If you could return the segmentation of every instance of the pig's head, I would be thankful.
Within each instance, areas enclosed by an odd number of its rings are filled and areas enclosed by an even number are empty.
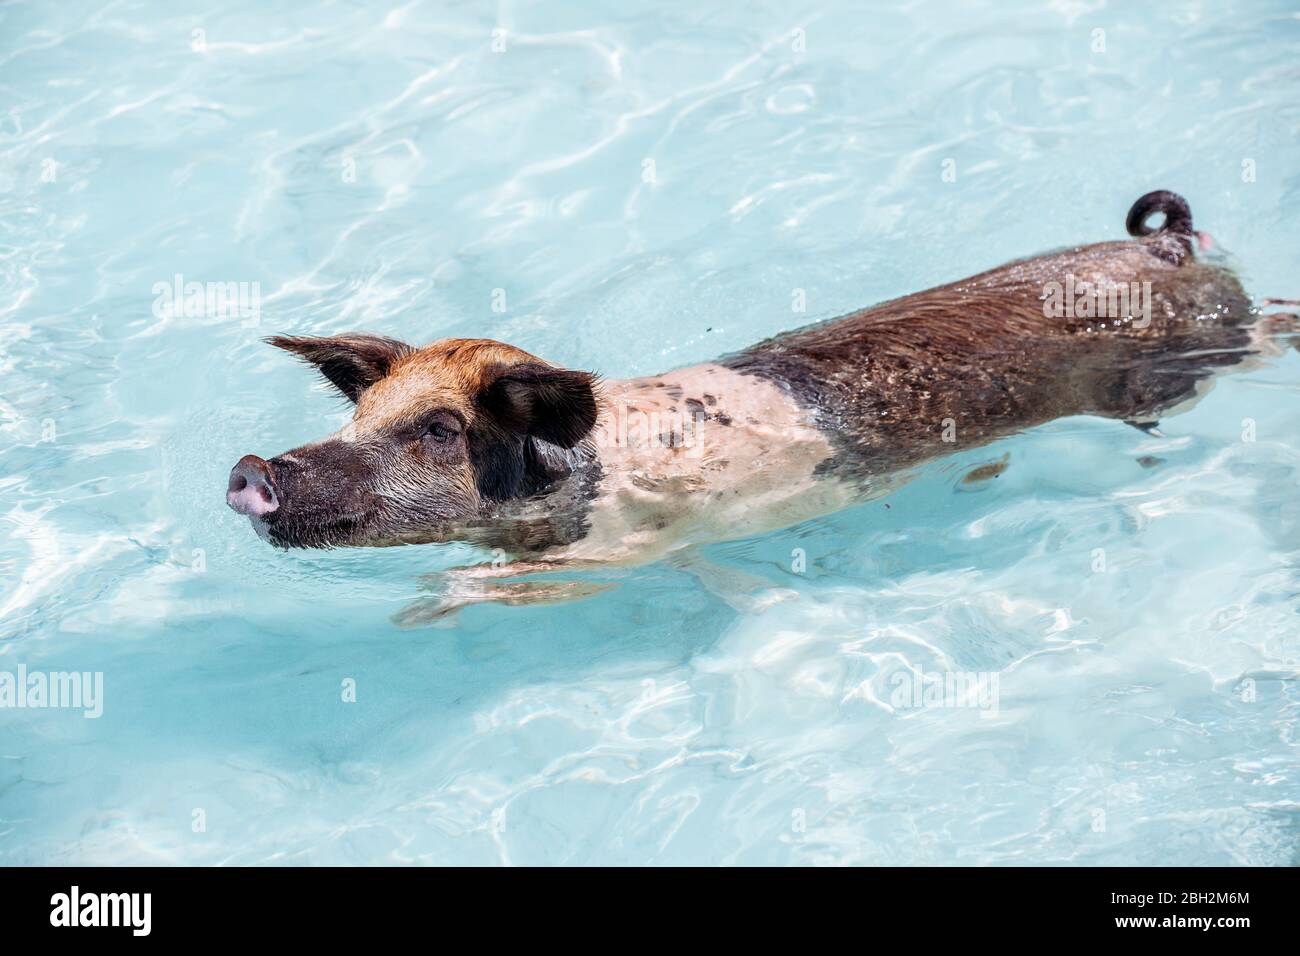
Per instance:
[[[418,348],[378,335],[350,334],[325,338],[277,336],[267,341],[313,364],[356,407],[351,421],[334,435],[266,460],[248,454],[234,466],[228,483],[227,504],[238,513],[249,516],[258,532],[283,548],[389,544],[437,537],[437,532],[483,515],[504,501],[533,495],[567,474],[580,456],[573,451],[597,423],[594,374],[557,368],[517,348],[487,339],[447,339]]]

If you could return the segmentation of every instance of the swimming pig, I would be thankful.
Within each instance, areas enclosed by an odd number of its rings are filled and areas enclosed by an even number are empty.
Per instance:
[[[369,333],[320,338],[277,336],[268,341],[312,364],[356,406],[352,420],[336,434],[267,460],[248,454],[231,471],[226,501],[273,543],[288,548],[467,540],[509,553],[515,563],[481,567],[483,578],[584,564],[654,560],[701,542],[749,535],[834,510],[889,487],[902,471],[929,458],[987,442],[1062,416],[1092,413],[1151,429],[1160,414],[1195,397],[1214,369],[1240,362],[1251,350],[1252,306],[1237,279],[1225,268],[1197,257],[1208,238],[1194,231],[1187,202],[1161,190],[1139,198],[1126,218],[1131,240],[1100,243],[1028,259],[769,339],[731,356],[646,378],[602,382],[591,372],[562,369],[511,345],[480,339],[449,339],[418,347]]]

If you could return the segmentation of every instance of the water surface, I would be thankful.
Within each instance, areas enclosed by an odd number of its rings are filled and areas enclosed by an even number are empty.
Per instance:
[[[498,337],[559,363],[625,378],[707,359],[776,332],[1058,246],[1121,237],[1127,206],[1149,188],[1175,188],[1237,262],[1251,294],[1298,297],[1300,22],[1290,4],[998,2],[870,8],[845,2],[678,5],[644,3],[309,5],[30,2],[0,9],[0,670],[103,672],[103,717],[67,710],[0,709],[0,863],[1294,864],[1300,825],[1296,674],[1300,659],[1300,354],[1232,375],[1155,439],[1108,420],[1069,418],[934,465],[886,499],[754,539],[709,547],[710,580],[662,564],[607,574],[617,587],[583,602],[544,608],[471,607],[445,628],[398,630],[390,617],[419,595],[419,575],[483,558],[467,546],[288,554],[269,549],[222,502],[228,468],[243,453],[273,454],[338,428],[347,409],[293,360],[259,343],[263,335],[368,329],[417,342],[450,335]],[[899,672],[997,674],[998,709],[891,704]],[[186,281],[258,284],[256,316],[159,308],[157,286]],[[1005,455],[1006,472],[971,486],[961,476]]]

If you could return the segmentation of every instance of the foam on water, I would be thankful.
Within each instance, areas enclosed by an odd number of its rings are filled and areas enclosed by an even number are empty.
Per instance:
[[[1300,658],[1300,355],[1231,375],[1155,439],[1106,420],[1071,418],[934,465],[885,499],[756,539],[711,545],[697,574],[663,564],[595,576],[617,586],[579,604],[468,608],[448,627],[403,632],[389,618],[421,593],[420,575],[482,557],[466,546],[288,554],[271,550],[223,505],[227,470],[244,453],[272,454],[337,428],[347,412],[295,362],[259,343],[261,335],[370,329],[417,342],[454,334],[498,337],[556,361],[621,378],[706,359],[785,329],[1053,247],[1120,236],[1128,203],[1151,187],[1175,188],[1239,264],[1252,294],[1297,297],[1297,15],[1284,2],[1121,4],[996,2],[864,12],[854,3],[750,4],[731,10],[627,3],[270,8],[20,2],[0,9],[0,517],[0,669],[102,671],[105,712],[0,709],[0,863],[1295,863],[1300,822],[1296,679]],[[260,283],[257,317],[158,311],[156,285],[184,280]],[[897,694],[901,674],[996,674],[998,707],[912,706]],[[1007,454],[1006,472],[972,486],[961,476]]]

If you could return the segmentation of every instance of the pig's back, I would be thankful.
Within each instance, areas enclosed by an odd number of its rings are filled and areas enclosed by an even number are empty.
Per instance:
[[[1062,416],[1089,413],[1124,419],[1146,419],[1186,398],[1214,368],[1239,362],[1248,340],[1249,299],[1228,270],[1196,261],[1170,236],[1143,240],[1103,243],[1014,262],[971,277],[769,339],[720,361],[734,370],[775,382],[805,409],[813,423],[833,437],[840,456],[831,468],[843,472],[875,472],[906,465],[940,451],[982,442]],[[1069,276],[1077,283],[1150,283],[1150,324],[1113,318],[1047,317],[1043,305],[1055,282],[1064,290]]]

